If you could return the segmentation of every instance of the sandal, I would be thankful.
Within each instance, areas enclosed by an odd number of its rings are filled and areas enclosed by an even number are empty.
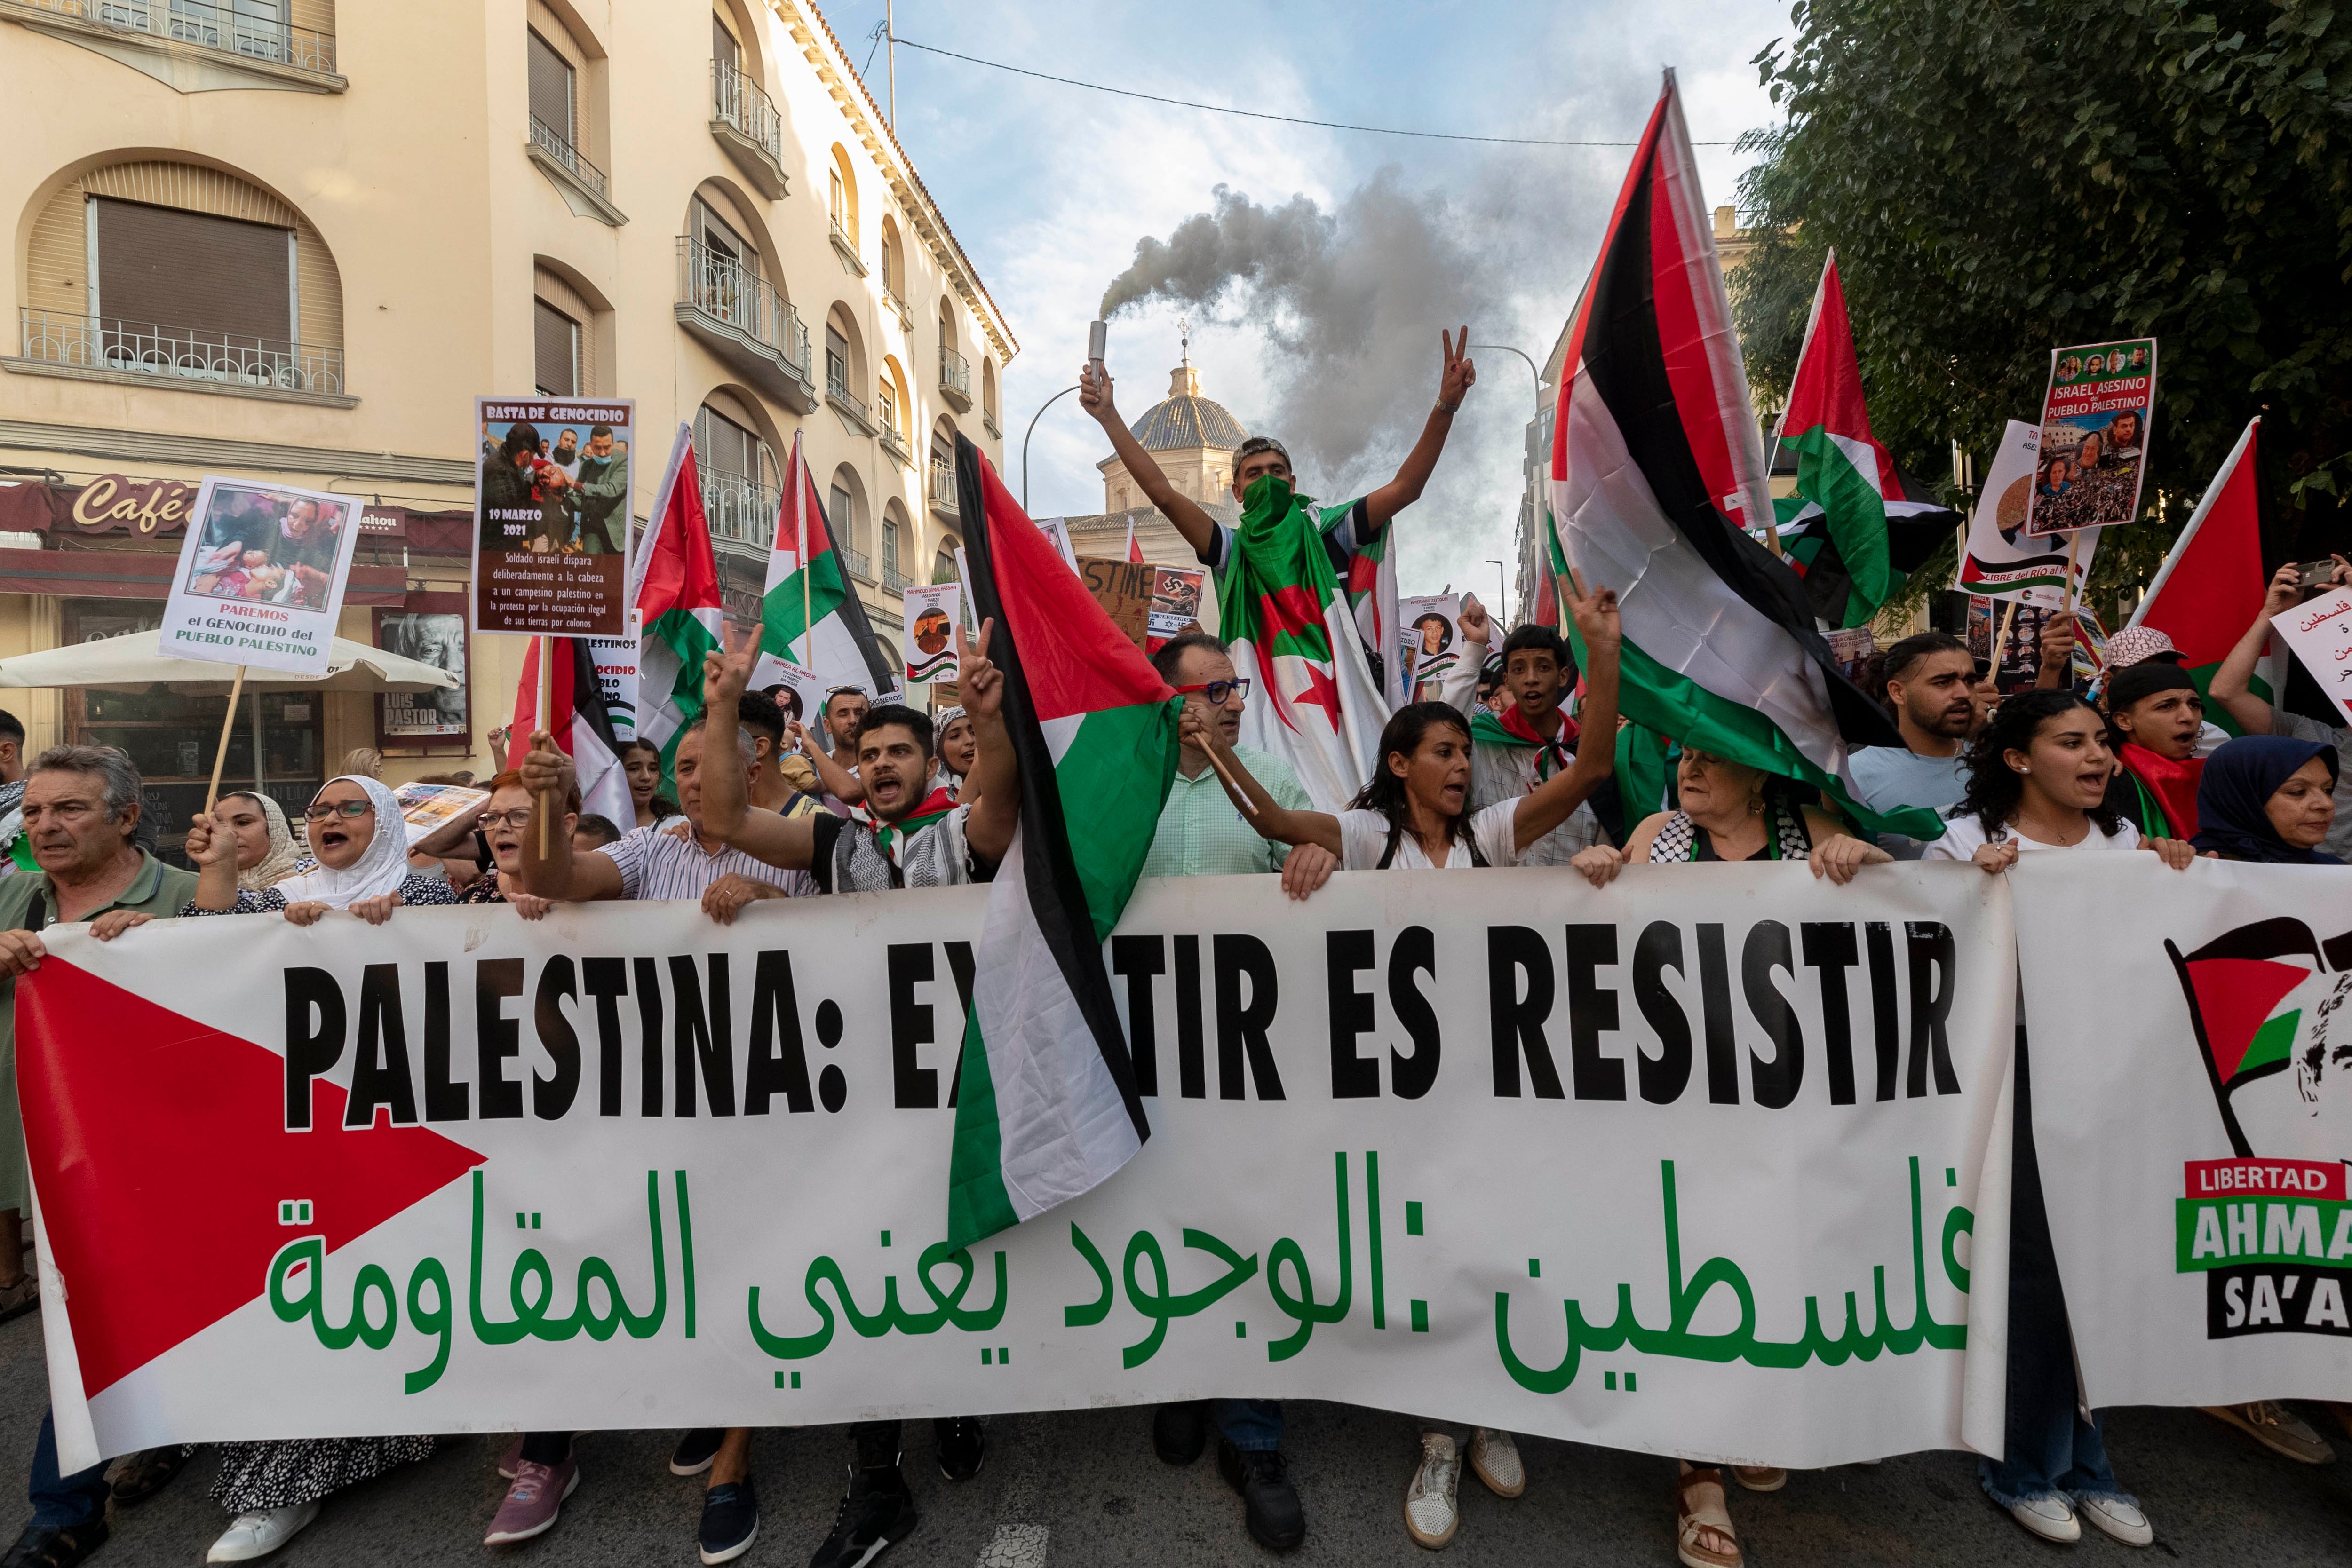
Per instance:
[[[0,1288],[0,1323],[37,1310],[40,1304],[38,1281],[36,1272],[28,1268],[14,1284]]]
[[[1684,1568],[1743,1568],[1743,1561],[1727,1509],[1720,1469],[1694,1467],[1679,1476],[1675,1489],[1677,1517],[1677,1555]],[[1711,1532],[1731,1547],[1727,1552],[1705,1545],[1702,1532]],[[1714,1489],[1711,1500],[1693,1495],[1706,1486]]]
[[[185,1445],[174,1444],[134,1453],[118,1470],[111,1484],[110,1495],[117,1503],[131,1505],[146,1500],[169,1483],[186,1465],[190,1452]]]

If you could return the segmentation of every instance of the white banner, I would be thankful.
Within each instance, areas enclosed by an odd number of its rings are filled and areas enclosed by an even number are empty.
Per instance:
[[[2347,1202],[2345,1159],[2352,1155],[2352,1031],[2336,1019],[2352,988],[2352,883],[2340,869],[2200,862],[2176,873],[2147,854],[2024,856],[2013,871],[2037,1155],[2086,1396],[2091,1404],[2223,1405],[2265,1398],[2352,1399],[2352,1205]]]
[[[381,929],[335,913],[308,930],[263,915],[157,922],[108,945],[52,926],[50,960],[18,988],[19,1056],[37,1192],[49,1364],[64,1465],[178,1440],[481,1430],[784,1425],[1234,1396],[1326,1398],[1658,1453],[1808,1467],[2000,1439],[2012,945],[2005,885],[1966,866],[1875,867],[1837,890],[1794,866],[1635,867],[1603,893],[1557,872],[1345,873],[1302,906],[1264,877],[1145,882],[1107,946],[1154,1134],[1136,1161],[1094,1194],[957,1256],[941,1237],[961,1014],[985,887],[764,903],[722,929],[688,903],[565,906],[535,925],[499,906],[401,910]]]
[[[331,663],[332,644],[359,529],[360,504],[352,497],[208,475],[202,481],[163,617],[158,651],[171,656],[324,677]]]

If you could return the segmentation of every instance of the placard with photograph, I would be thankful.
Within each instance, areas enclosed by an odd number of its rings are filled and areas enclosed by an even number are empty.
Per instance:
[[[455,593],[411,594],[408,609],[378,609],[374,613],[375,646],[447,672],[458,681],[457,687],[417,692],[389,692],[378,694],[378,746],[383,749],[434,748],[451,746],[468,750],[470,738],[467,632],[464,596]]]
[[[2038,538],[2084,528],[2128,524],[2137,520],[2154,411],[2157,341],[2145,339],[2055,350],[2042,416],[2039,465],[2029,497],[2024,535]]]
[[[1438,687],[1461,659],[1460,594],[1412,596],[1399,601],[1399,627],[1411,659],[1412,679],[1417,700],[1434,700]]]
[[[1148,635],[1154,644],[1175,637],[1199,622],[1205,575],[1204,571],[1156,565],[1152,567],[1153,590],[1148,622]]]
[[[820,716],[824,696],[824,683],[814,672],[798,664],[778,661],[769,665],[766,674],[773,677],[762,690],[774,698],[787,723],[799,722],[821,728]]]
[[[461,786],[411,782],[394,787],[393,793],[401,805],[408,842],[413,845],[489,798],[489,790]]]
[[[1037,526],[1074,571],[1077,570],[1077,556],[1069,534],[1066,520],[1061,517],[1034,519]]]
[[[959,666],[957,638],[961,583],[948,583],[908,588],[903,591],[904,612],[903,633],[905,648],[901,675],[905,686],[910,690],[938,683],[955,684]]]
[[[475,427],[478,443],[471,625],[478,632],[618,638],[627,635],[628,561],[634,404],[629,400],[477,398]]]
[[[158,651],[171,656],[324,677],[330,668],[333,640],[357,536],[357,498],[261,482],[205,476],[201,483],[163,618]]]

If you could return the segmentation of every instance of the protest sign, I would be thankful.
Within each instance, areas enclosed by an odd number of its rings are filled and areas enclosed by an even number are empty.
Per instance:
[[[938,683],[952,685],[957,680],[959,657],[956,638],[961,587],[957,582],[904,589],[902,681],[908,689]]]
[[[2035,426],[2010,420],[1990,466],[1967,532],[1967,552],[1953,587],[1966,593],[2048,608],[2080,600],[2093,566],[2100,536],[2096,529],[2085,529],[2079,538],[2026,538],[2022,536],[2036,476],[2042,433]]]
[[[1075,566],[1091,593],[1120,632],[1140,647],[1145,646],[1149,632],[1149,620],[1155,591],[1156,570],[1147,563],[1110,558],[1078,557]]]
[[[815,673],[800,664],[779,662],[766,672],[773,677],[766,690],[773,695],[787,722],[815,723],[824,705],[824,687]]]
[[[205,476],[199,488],[162,621],[158,651],[169,656],[324,677],[330,669],[332,643],[358,532],[356,498],[260,482]]]
[[[1875,653],[1874,638],[1870,626],[1864,626],[1823,632],[1832,661],[1848,679],[1860,681],[1864,674],[1864,667]]]
[[[2352,590],[2336,589],[2307,600],[2272,618],[2273,629],[2347,720],[2352,723]]]
[[[2153,338],[2057,350],[2053,354],[2042,416],[2038,473],[2030,491],[2024,535],[2039,538],[2084,528],[2136,522],[2152,423],[2157,345]]]
[[[1405,597],[1399,601],[1399,624],[1404,645],[1410,650],[1411,678],[1417,700],[1433,700],[1444,678],[1451,674],[1461,658],[1459,621],[1461,596],[1454,594]]]
[[[1303,905],[1266,876],[1145,881],[1106,951],[1153,1136],[1121,1174],[1084,1197],[959,1254],[941,1246],[964,1009],[986,887],[761,902],[722,928],[689,902],[562,905],[535,924],[499,905],[403,909],[381,927],[334,913],[307,930],[267,917],[159,921],[108,944],[59,925],[16,1004],[51,1379],[63,1465],[183,1440],[483,1430],[791,1425],[1234,1396],[1319,1398],[1659,1453],[1809,1466],[2000,1439],[2012,949],[2005,884],[1968,866],[1881,866],[1836,889],[1796,864],[1633,868],[1605,892],[1554,872],[1343,873]]]
[[[2029,1041],[2033,1134],[2086,1403],[2221,1406],[2265,1398],[2352,1399],[2352,1207],[2344,1184],[2352,1145],[2352,1079],[2347,1073],[2345,996],[2352,990],[2352,890],[2338,869],[2198,861],[2180,873],[2149,854],[2023,855],[2011,874]],[[2102,971],[2131,983],[2085,985],[2082,937],[2098,933]]]
[[[1156,648],[1158,644],[1199,626],[1204,572],[1154,564],[1152,595],[1147,624],[1147,648]]]
[[[594,668],[615,738],[625,745],[634,738],[638,664],[640,643],[635,634],[618,638],[593,638],[587,639]]]
[[[401,806],[408,841],[412,846],[489,798],[488,790],[453,785],[441,785],[412,782],[394,787],[394,793]]]
[[[386,692],[377,696],[377,744],[384,749],[470,749],[470,720],[466,602],[462,593],[410,593],[407,603],[415,608],[378,609],[373,612],[376,646],[449,673],[459,681],[456,687],[420,692]]]
[[[1061,517],[1035,519],[1036,525],[1053,544],[1057,551],[1071,567],[1074,571],[1077,570],[1077,558],[1068,530],[1066,519]]]
[[[475,399],[475,428],[479,449],[472,580],[473,630],[481,632],[619,638],[627,634],[633,403],[628,401],[532,398]]]

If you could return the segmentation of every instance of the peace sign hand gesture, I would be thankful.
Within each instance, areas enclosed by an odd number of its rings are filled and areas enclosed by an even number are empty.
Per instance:
[[[1467,327],[1461,327],[1458,339],[1441,329],[1444,361],[1437,406],[1449,414],[1458,410],[1464,397],[1475,380],[1475,364],[1467,356]]]
[[[1606,587],[1587,594],[1580,574],[1571,568],[1570,580],[1563,595],[1577,629],[1590,650],[1597,653],[1604,652],[1613,655],[1622,645],[1622,618],[1615,591]]]
[[[1003,690],[1003,673],[986,657],[994,626],[992,619],[982,622],[976,638],[969,638],[960,626],[958,630],[959,652],[958,689],[968,713],[976,725],[995,723],[1001,716]]]

